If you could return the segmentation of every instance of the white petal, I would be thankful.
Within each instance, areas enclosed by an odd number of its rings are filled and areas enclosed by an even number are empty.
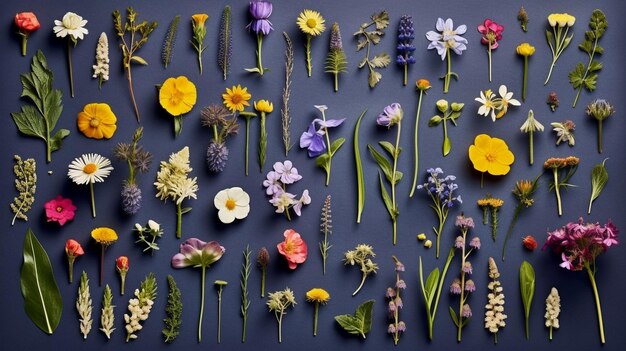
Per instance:
[[[482,107],[481,105],[478,111],[478,114],[484,116],[488,116],[489,112],[489,109],[485,106],[483,105]]]
[[[444,20],[442,18],[438,18],[436,24],[436,29],[441,32],[444,31]]]
[[[225,209],[220,209],[219,213],[218,211],[218,216],[221,222],[227,224],[231,223],[235,220],[235,216],[234,212],[224,208]]]
[[[509,104],[516,106],[520,106],[521,104],[518,100],[514,99],[510,99],[508,100]],[[511,94],[512,96],[512,93]]]
[[[467,30],[467,26],[465,25],[460,25],[455,31],[456,33],[460,35],[464,34]]]
[[[215,195],[214,200],[214,206],[220,211],[225,208],[226,201],[228,200],[228,194],[226,189],[222,190]]]
[[[449,31],[453,31],[453,22],[451,18],[449,18],[445,20],[443,28],[445,28],[442,30]]]
[[[250,206],[246,205],[247,206],[238,206],[232,211],[234,214],[235,218],[240,219],[246,218],[248,215],[250,211]]]
[[[499,88],[499,92],[500,96],[504,98],[506,96],[507,92],[507,87],[505,85],[501,85]]]
[[[426,33],[426,39],[432,42],[433,41],[438,41],[442,39],[442,35],[434,31],[430,31]]]

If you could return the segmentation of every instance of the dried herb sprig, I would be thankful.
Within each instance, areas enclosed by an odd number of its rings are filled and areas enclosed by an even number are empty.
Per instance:
[[[113,297],[111,289],[107,283],[104,289],[102,303],[102,307],[100,321],[101,326],[100,330],[110,339],[111,335],[116,328],[114,328],[115,317],[114,312],[115,305],[112,305],[112,299]]]
[[[167,304],[165,309],[166,313],[166,318],[164,319],[165,327],[162,331],[162,334],[166,343],[170,343],[174,341],[179,334],[180,327],[182,323],[182,315],[183,307],[180,289],[178,287],[175,280],[172,275],[167,275],[168,287],[168,291]]]
[[[28,220],[26,213],[30,210],[35,200],[36,185],[37,181],[36,168],[36,161],[32,158],[24,160],[18,155],[14,155],[15,164],[13,169],[16,177],[15,182],[16,189],[19,193],[18,197],[14,197],[13,201],[10,205],[11,209],[15,215],[12,220],[11,225],[14,225],[16,220],[19,219],[26,221]]]
[[[258,252],[257,257],[257,265],[261,270],[261,297],[265,297],[265,289],[266,275],[267,267],[269,263],[270,259],[270,256],[268,251],[266,247],[262,247]]]
[[[246,339],[246,335],[248,315],[248,311],[250,304],[249,296],[248,291],[248,280],[249,280],[251,264],[250,259],[251,252],[248,245],[243,252],[243,258],[244,258],[240,275],[241,299],[241,305],[240,309],[242,316],[242,343],[245,343]]]
[[[230,68],[232,53],[232,31],[231,8],[228,4],[224,9],[222,13],[219,30],[218,56],[217,61],[220,68],[223,74],[223,78],[225,81],[230,70]]]
[[[286,313],[287,309],[296,305],[297,303],[294,295],[292,290],[287,287],[281,291],[277,291],[270,293],[268,298],[267,305],[270,312],[273,312],[278,323],[278,342],[281,343],[282,341],[282,324],[283,318]]]
[[[89,280],[85,271],[83,271],[81,275],[80,284],[78,291],[78,296],[76,302],[76,308],[78,313],[80,317],[80,330],[82,335],[85,340],[91,330],[93,320],[91,315],[93,307],[89,286]]]
[[[131,68],[133,63],[137,63],[143,65],[148,65],[147,61],[141,57],[135,54],[142,46],[146,44],[151,33],[155,30],[158,25],[156,21],[151,22],[143,21],[139,23],[137,20],[138,14],[132,7],[127,7],[127,13],[126,20],[123,24],[120,11],[116,10],[112,12],[115,30],[120,41],[120,48],[122,49],[124,70],[126,71],[130,94],[134,109],[137,121],[140,122],[140,115],[134,93]]]
[[[294,61],[294,51],[292,41],[286,32],[282,32],[286,43],[285,56],[285,83],[283,88],[282,97],[281,117],[282,127],[282,136],[285,152],[285,156],[287,156],[289,151],[292,147],[290,135],[290,126],[291,120],[289,108],[289,101],[291,93],[291,82],[292,84],[291,76],[293,71]]]
[[[554,188],[557,200],[558,216],[562,216],[562,208],[560,192],[561,188],[575,187],[575,185],[567,183],[576,171],[580,161],[578,157],[570,156],[565,158],[549,158],[544,163],[544,169],[551,172],[554,180],[550,183],[549,189],[551,192]]]
[[[523,6],[521,7],[520,7],[517,18],[520,23],[521,29],[525,32],[527,32],[527,27],[529,20],[529,18],[526,10]]]
[[[177,35],[178,27],[180,19],[180,15],[176,15],[172,20],[169,25],[167,30],[162,49],[161,56],[162,62],[165,68],[170,64],[172,60],[173,50]]]
[[[352,296],[355,296],[359,292],[363,285],[368,275],[372,273],[376,274],[378,267],[378,265],[371,260],[376,256],[373,250],[372,246],[365,244],[358,244],[353,251],[352,249],[344,253],[344,265],[355,265],[359,266],[362,276],[361,282],[357,289],[353,292]]]
[[[331,203],[331,195],[327,195],[322,208],[320,230],[324,234],[324,241],[319,243],[319,247],[323,262],[323,273],[325,276],[326,268],[326,264],[328,257],[328,251],[332,246],[328,241],[328,235],[332,233],[332,226]]]
[[[334,78],[334,91],[338,92],[338,78],[339,74],[347,72],[347,63],[346,55],[343,49],[342,39],[339,26],[337,22],[332,24],[331,31],[329,52],[326,59],[326,63],[325,72],[333,74]]]
[[[588,214],[592,213],[591,212],[593,202],[598,198],[607,182],[608,182],[608,173],[605,166],[606,158],[602,163],[595,165],[591,173],[591,178],[592,190],[590,198],[588,210]]]
[[[357,51],[360,51],[366,47],[366,55],[359,63],[358,68],[361,69],[367,65],[369,71],[368,78],[368,83],[371,89],[373,88],[378,84],[383,75],[374,69],[378,68],[382,68],[386,67],[390,64],[391,60],[390,56],[386,52],[370,57],[371,45],[377,45],[380,41],[382,36],[385,34],[383,30],[389,25],[389,16],[387,10],[381,10],[383,11],[371,15],[371,21],[363,23],[354,35],[358,41],[357,46]],[[374,25],[374,29],[368,31],[368,29]]]
[[[598,45],[598,41],[604,34],[608,26],[608,22],[604,13],[600,9],[595,9],[592,13],[589,23],[590,30],[586,31],[584,41],[579,45],[579,49],[585,52],[589,58],[586,66],[580,61],[568,75],[570,83],[577,92],[572,107],[576,107],[581,91],[584,88],[591,92],[595,90],[597,85],[597,79],[598,73],[603,67],[602,63],[594,60],[595,54],[600,55],[604,53],[604,48]]]
[[[553,329],[558,329],[560,326],[559,319],[558,319],[561,310],[560,297],[558,290],[554,287],[552,287],[551,291],[546,300],[546,310],[544,315],[545,321],[545,326],[549,328],[549,340],[552,340],[553,336]]]

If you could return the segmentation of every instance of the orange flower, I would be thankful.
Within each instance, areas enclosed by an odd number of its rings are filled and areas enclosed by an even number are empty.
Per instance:
[[[297,232],[292,229],[287,229],[284,233],[285,240],[277,245],[279,253],[283,255],[287,259],[288,263],[290,269],[296,269],[298,265],[306,261],[308,252],[307,244],[305,242]]]
[[[493,138],[485,134],[480,134],[475,137],[474,144],[469,147],[469,157],[475,169],[480,172],[487,172],[492,175],[506,175],[510,170],[510,166],[514,161],[514,154],[509,150],[508,146],[504,140],[497,138]]]
[[[85,105],[84,109],[77,115],[77,121],[78,129],[87,137],[95,139],[110,139],[114,134],[116,130],[116,123],[117,119],[115,115],[108,104],[104,103],[92,103]]]

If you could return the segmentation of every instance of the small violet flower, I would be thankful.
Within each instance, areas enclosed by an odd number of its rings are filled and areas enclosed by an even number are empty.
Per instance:
[[[378,125],[389,127],[391,127],[397,124],[402,120],[403,116],[403,111],[401,105],[398,103],[392,103],[384,108],[383,112],[378,116],[376,121]]]

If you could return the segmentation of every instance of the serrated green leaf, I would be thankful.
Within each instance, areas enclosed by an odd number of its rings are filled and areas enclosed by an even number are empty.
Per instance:
[[[392,172],[393,172],[391,164],[383,155],[378,152],[375,148],[368,144],[368,148],[371,154],[372,155],[387,179],[390,181],[391,180]]]
[[[380,42],[381,38],[382,37],[378,34],[374,32],[369,32],[368,35],[369,39],[372,44],[376,45]]]
[[[355,162],[357,178],[358,199],[357,200],[357,223],[360,223],[360,219],[364,208],[365,200],[365,187],[364,180],[362,163],[360,155],[359,138],[359,134],[360,126],[362,119],[366,113],[367,109],[362,112],[357,121],[354,132],[353,141],[353,146],[355,158]]]
[[[367,45],[368,41],[365,39],[359,39],[356,50],[357,52],[361,50]],[[361,34],[358,32],[354,34],[357,35]]]
[[[330,149],[331,151],[331,155],[334,155],[338,150],[344,143],[345,142],[345,138],[339,138],[332,142]]]
[[[165,68],[171,63],[173,52],[173,50],[177,35],[178,27],[180,19],[180,15],[176,15],[170,23],[165,37],[161,54],[162,62]]]
[[[325,72],[334,74],[345,73],[347,72],[347,61],[345,53],[343,50],[331,50],[328,54],[326,61]],[[363,61],[363,65],[365,64]]]
[[[608,173],[605,166],[606,158],[602,163],[595,165],[591,172],[591,176],[592,190],[590,199],[589,203],[588,214],[591,214],[592,203],[598,198],[607,182],[608,182]]]
[[[25,237],[23,251],[23,263],[20,275],[21,290],[24,301],[24,307],[26,312],[29,317],[40,329],[49,334],[52,334],[59,324],[63,307],[62,299],[57,285],[49,258],[45,250],[37,239],[32,231],[28,229]]]
[[[597,45],[594,51],[594,54],[602,55],[604,52],[604,48],[599,45]]]
[[[371,330],[373,311],[374,300],[368,300],[358,306],[353,316],[348,314],[335,316],[334,318],[345,331],[354,335],[361,335],[365,339],[367,334]]]
[[[370,71],[369,75],[368,76],[368,83],[371,89],[372,88],[373,88],[378,84],[382,77],[382,76],[383,75],[376,71]]]
[[[380,12],[373,15],[372,16],[372,20],[375,24],[377,30],[380,30],[386,28],[389,24],[389,16],[387,11],[385,10],[384,10]]]
[[[69,130],[65,129],[59,129],[55,135],[51,137],[50,142],[50,147],[51,151],[55,151],[60,149],[62,145],[62,142],[65,137],[69,136],[70,132]]]
[[[601,62],[594,60],[592,60],[588,68],[589,72],[596,72],[602,69],[603,68],[603,64]]]
[[[596,89],[597,83],[597,74],[595,73],[591,73],[593,74],[589,74],[584,80],[584,85],[586,89],[590,91],[594,91]]]
[[[385,53],[381,53],[381,54],[374,56],[370,61],[370,65],[375,68],[383,68],[387,66],[388,66],[391,61],[389,54]]]
[[[28,105],[23,105],[22,108],[22,112],[18,112],[10,113],[19,131],[24,134],[30,136],[38,137],[46,140],[45,131],[45,120],[39,117],[37,110],[34,106]]]
[[[136,55],[135,55],[130,58],[131,62],[132,61],[142,65],[148,65],[147,61],[141,57]]]

